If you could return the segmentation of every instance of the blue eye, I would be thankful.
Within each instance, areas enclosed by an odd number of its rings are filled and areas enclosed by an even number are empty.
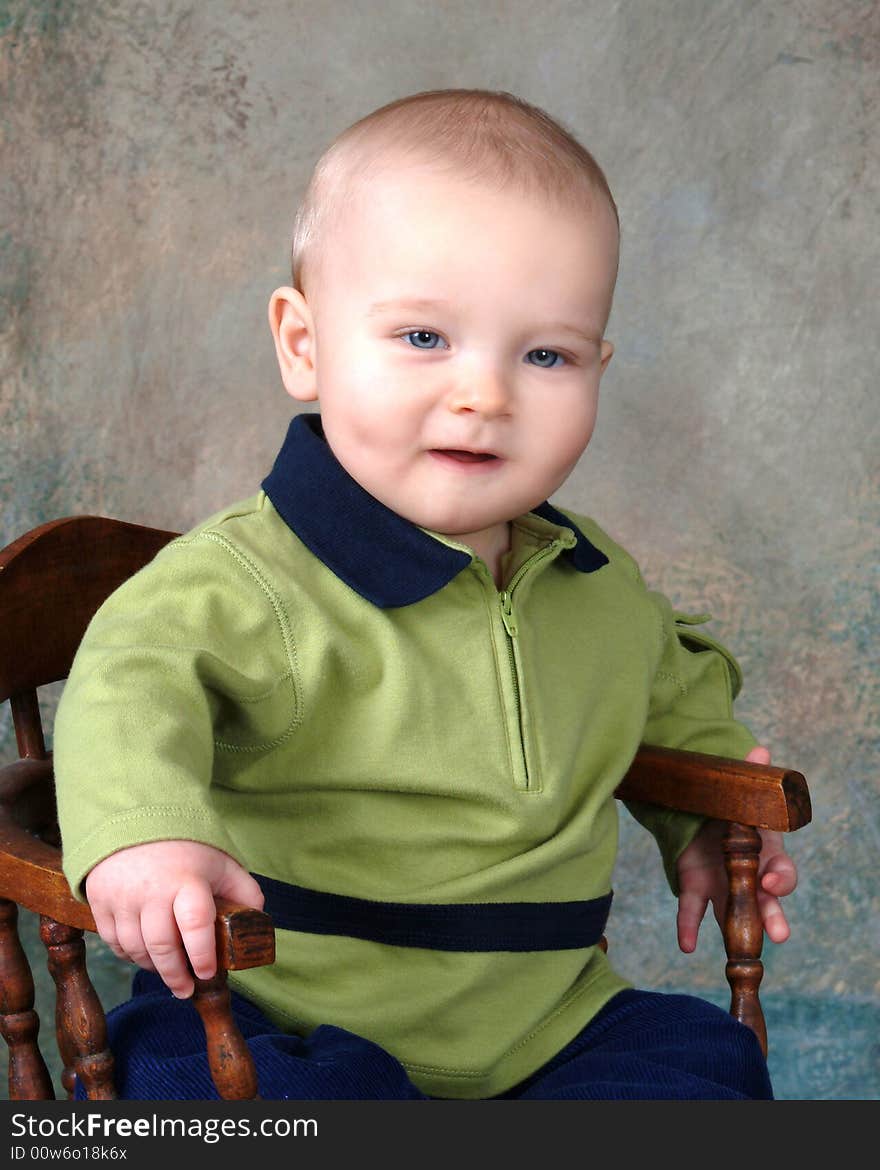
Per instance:
[[[554,368],[565,363],[565,358],[556,351],[549,349],[539,348],[531,351],[526,355],[526,359],[529,363],[544,369]]]
[[[408,332],[404,336],[413,347],[421,349],[433,349],[442,344],[442,339],[438,333],[430,330],[416,330]]]

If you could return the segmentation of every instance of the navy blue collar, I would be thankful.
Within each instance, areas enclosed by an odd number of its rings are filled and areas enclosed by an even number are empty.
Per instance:
[[[292,419],[283,446],[262,486],[278,513],[299,539],[347,585],[382,609],[412,604],[438,591],[472,562],[472,556],[443,543],[388,508],[360,486],[337,461],[323,435],[319,414],[299,414]],[[607,564],[607,557],[593,545],[567,517],[545,502],[532,511],[542,518],[572,531],[577,543],[564,553],[576,569],[587,574]]]

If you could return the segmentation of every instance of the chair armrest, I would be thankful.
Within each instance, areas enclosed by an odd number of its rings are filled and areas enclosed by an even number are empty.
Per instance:
[[[798,772],[778,767],[680,750],[643,745],[639,750],[628,772],[614,793],[620,799],[637,801],[726,821],[785,832],[795,831],[811,821],[811,805],[806,779]]]
[[[761,847],[760,827],[788,833],[808,824],[811,818],[810,798],[804,776],[792,770],[687,751],[642,745],[615,793],[617,797],[729,822],[724,832],[722,848],[729,889],[722,930],[727,957],[726,976],[731,988],[731,1014],[754,1031],[765,1055],[767,1051],[766,1027],[758,993],[764,969],[760,959],[764,932],[757,901],[757,877]]]
[[[32,911],[81,930],[96,932],[95,922],[89,906],[73,897],[62,869],[60,849],[41,840],[15,824],[4,811],[0,816],[0,889],[3,897]],[[217,903],[216,933],[219,967],[228,970],[240,970],[271,964],[275,956],[275,936],[271,918],[265,913],[218,898]]]
[[[32,911],[81,930],[97,931],[89,906],[74,898],[62,870],[60,849],[41,840],[13,822],[5,810],[0,816],[0,890],[2,897]]]

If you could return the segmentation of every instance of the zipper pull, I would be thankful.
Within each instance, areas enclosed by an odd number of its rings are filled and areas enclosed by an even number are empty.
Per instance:
[[[502,620],[508,635],[512,638],[517,637],[517,628],[512,609],[512,600],[509,592],[505,590],[500,595],[500,604]]]

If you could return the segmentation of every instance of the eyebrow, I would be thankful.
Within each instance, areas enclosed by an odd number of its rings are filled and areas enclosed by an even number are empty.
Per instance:
[[[565,322],[557,322],[543,325],[535,332],[539,333],[566,332],[593,344],[600,345],[602,341],[602,336],[600,332],[590,332]]]
[[[392,310],[405,310],[419,312],[430,312],[436,309],[448,308],[449,302],[442,299],[438,299],[414,297],[405,297],[372,303],[369,308],[367,316],[376,316]]]

